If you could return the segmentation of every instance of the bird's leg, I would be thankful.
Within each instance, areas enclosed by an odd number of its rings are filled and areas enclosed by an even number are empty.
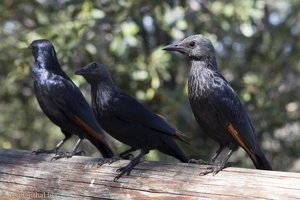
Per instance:
[[[199,173],[201,174],[198,174],[202,176],[210,173],[214,173],[212,174],[215,175],[223,169],[227,167],[228,167],[228,161],[231,156],[235,150],[231,149],[230,149],[228,153],[222,161],[221,163],[214,166],[209,166],[206,171]]]
[[[76,143],[71,153],[70,152],[66,152],[58,153],[50,160],[52,161],[57,160],[61,158],[70,158],[75,155],[79,155],[84,154],[86,153],[83,151],[81,151],[77,152],[77,150],[79,146],[83,140],[83,138],[79,138]]]
[[[120,157],[124,159],[130,159],[130,157],[133,157],[133,153],[132,155],[131,152],[136,151],[136,148],[132,147],[131,148],[119,154],[119,158]]]
[[[208,162],[212,164],[214,164],[216,159],[217,159],[217,158],[221,153],[223,151],[224,147],[223,145],[220,145],[216,152],[215,152],[211,158]]]
[[[137,150],[135,149],[137,148],[131,147],[131,148],[123,152],[116,156],[114,156],[111,158],[101,158],[98,162],[98,167],[104,164],[109,163],[107,164],[112,164],[112,163],[117,161],[121,159],[128,159],[132,156],[134,156],[130,153]]]
[[[224,146],[222,145],[220,145],[216,152],[213,155],[210,159],[211,160],[206,161],[201,159],[195,160],[197,159],[190,159],[189,162],[190,163],[204,164],[207,165],[214,165],[215,163],[215,161],[220,154],[224,148]]]
[[[139,153],[128,165],[127,165],[118,169],[117,168],[117,172],[122,172],[114,178],[114,180],[115,182],[126,173],[128,175],[130,175],[131,172],[134,167],[138,164],[139,164],[140,161],[143,156],[149,152],[148,150],[141,149],[140,155]]]
[[[79,138],[76,143],[75,146],[74,146],[71,154],[74,155],[86,155],[86,152],[84,150],[78,151],[77,150],[79,146],[84,139],[85,138]]]
[[[72,135],[66,135],[64,139],[59,142],[56,146],[56,147],[50,150],[39,149],[35,151],[32,152],[32,154],[36,154],[45,153],[49,154],[53,153],[57,154],[59,149],[71,136]]]

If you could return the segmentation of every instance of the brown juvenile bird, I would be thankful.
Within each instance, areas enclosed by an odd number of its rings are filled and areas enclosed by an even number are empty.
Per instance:
[[[215,56],[215,50],[209,39],[201,35],[193,35],[176,44],[167,45],[163,50],[172,51],[177,51],[188,56],[191,62],[191,66],[190,75],[188,81],[188,97],[195,117],[198,123],[205,133],[220,145],[216,152],[211,158],[209,163],[214,163],[216,159],[225,147],[229,147],[230,150],[220,164],[208,168],[208,171],[201,173],[203,175],[212,172],[216,174],[224,168],[233,152],[240,146],[245,150],[252,160],[257,169],[272,170],[271,166],[267,160],[260,146],[253,126],[238,96],[219,71]]]

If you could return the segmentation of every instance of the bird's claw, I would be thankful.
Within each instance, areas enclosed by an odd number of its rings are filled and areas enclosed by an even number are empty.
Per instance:
[[[124,174],[120,174],[118,175],[114,178],[114,182],[118,182],[116,181]]]
[[[213,173],[213,175],[217,174],[215,172],[215,170],[218,170],[214,167],[216,166],[209,166],[211,167],[207,167],[205,171],[200,173],[199,175],[202,176],[206,175],[210,173]]]
[[[107,158],[102,158],[98,160],[97,163],[97,167],[99,167],[103,165],[104,164],[108,163]]]
[[[123,168],[125,167],[120,167],[122,168],[119,168],[115,171],[117,172],[121,172],[121,173],[117,175],[114,179],[114,182],[118,182],[116,181],[126,173]]]
[[[233,163],[229,162],[223,165],[221,164],[213,166],[210,166],[206,168],[207,170],[203,172],[202,172],[198,175],[202,176],[206,175],[210,173],[214,174],[212,175],[214,176],[222,170],[226,168],[231,166],[232,164]]]
[[[80,151],[76,152],[70,152],[72,153],[68,152],[57,152],[55,156],[52,158],[51,157],[51,161],[53,161],[63,158],[70,158],[74,156],[75,155],[86,155],[85,151]]]
[[[210,161],[206,161],[201,159],[196,160],[198,159],[191,159],[187,162],[190,163],[199,164],[210,165],[214,165],[215,163],[215,162],[208,160]]]
[[[69,152],[57,152],[54,157],[51,158],[51,161],[53,161],[57,160],[61,158],[66,158],[67,157],[67,153]]]
[[[52,157],[50,161],[54,161],[59,159],[62,158],[59,154],[57,154],[53,157]]]
[[[125,167],[121,167],[117,169],[116,172],[122,172],[127,168]]]
[[[130,175],[131,172],[133,168],[131,165],[126,165],[128,166],[118,168],[116,171],[117,172],[122,172],[114,178],[114,181],[117,182],[117,180],[125,174]]]
[[[99,167],[103,165],[104,164],[108,163],[109,165],[119,160],[124,159],[128,160],[129,159],[132,157],[134,157],[133,154],[128,154],[124,155],[120,154],[119,156],[115,156],[111,158],[103,158],[98,161],[97,166]]]
[[[99,167],[103,165],[104,164],[108,163],[109,165],[121,159],[121,157],[117,156],[115,156],[111,158],[103,158],[99,159],[99,161],[97,163],[97,167]]]
[[[31,152],[31,154],[37,155],[38,154],[43,154],[41,153],[48,154],[57,153],[57,150],[56,149],[48,150],[42,149],[38,149],[36,150]]]

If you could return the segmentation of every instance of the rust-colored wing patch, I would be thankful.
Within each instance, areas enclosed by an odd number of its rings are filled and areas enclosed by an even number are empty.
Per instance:
[[[251,157],[254,161],[257,161],[257,159],[253,151],[244,141],[239,134],[232,124],[230,122],[227,124],[227,128],[228,130],[231,134],[236,140],[246,151]]]
[[[104,140],[100,134],[101,133],[99,133],[92,128],[90,126],[77,116],[74,117],[74,122],[85,130],[86,130],[88,134],[89,134],[98,140],[102,142],[100,143],[106,144],[105,140]]]

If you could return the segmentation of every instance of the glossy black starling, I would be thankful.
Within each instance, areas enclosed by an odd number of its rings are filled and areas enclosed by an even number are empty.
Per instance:
[[[89,140],[101,153],[106,158],[113,157],[113,153],[105,138],[104,132],[103,131],[97,122],[92,110],[77,86],[72,81],[63,71],[58,61],[54,47],[49,40],[41,40],[36,40],[31,43],[29,47],[32,49],[32,53],[35,60],[32,71],[34,82],[34,89],[39,104],[42,110],[49,119],[60,128],[65,137],[62,141],[61,140],[53,150],[44,150],[40,149],[34,152],[37,153],[57,153],[53,159],[58,159],[62,157],[70,157],[73,155],[78,154],[77,149],[81,141],[85,138]],[[58,149],[74,134],[78,135],[79,139],[73,149],[71,153],[58,154]]]
[[[115,179],[115,181],[125,174],[129,175],[132,169],[140,162],[141,158],[151,150],[156,149],[163,153],[176,158],[182,162],[188,162],[188,159],[175,142],[174,139],[184,140],[181,138],[181,134],[172,126],[159,116],[155,114],[142,105],[132,97],[121,91],[113,81],[108,71],[100,64],[93,62],[83,68],[76,71],[76,75],[81,75],[91,84],[92,107],[99,123],[104,129],[110,135],[121,142],[130,146],[132,148],[121,154],[121,156],[127,155],[131,152],[140,149],[140,153],[126,166],[117,170],[121,172]]]

